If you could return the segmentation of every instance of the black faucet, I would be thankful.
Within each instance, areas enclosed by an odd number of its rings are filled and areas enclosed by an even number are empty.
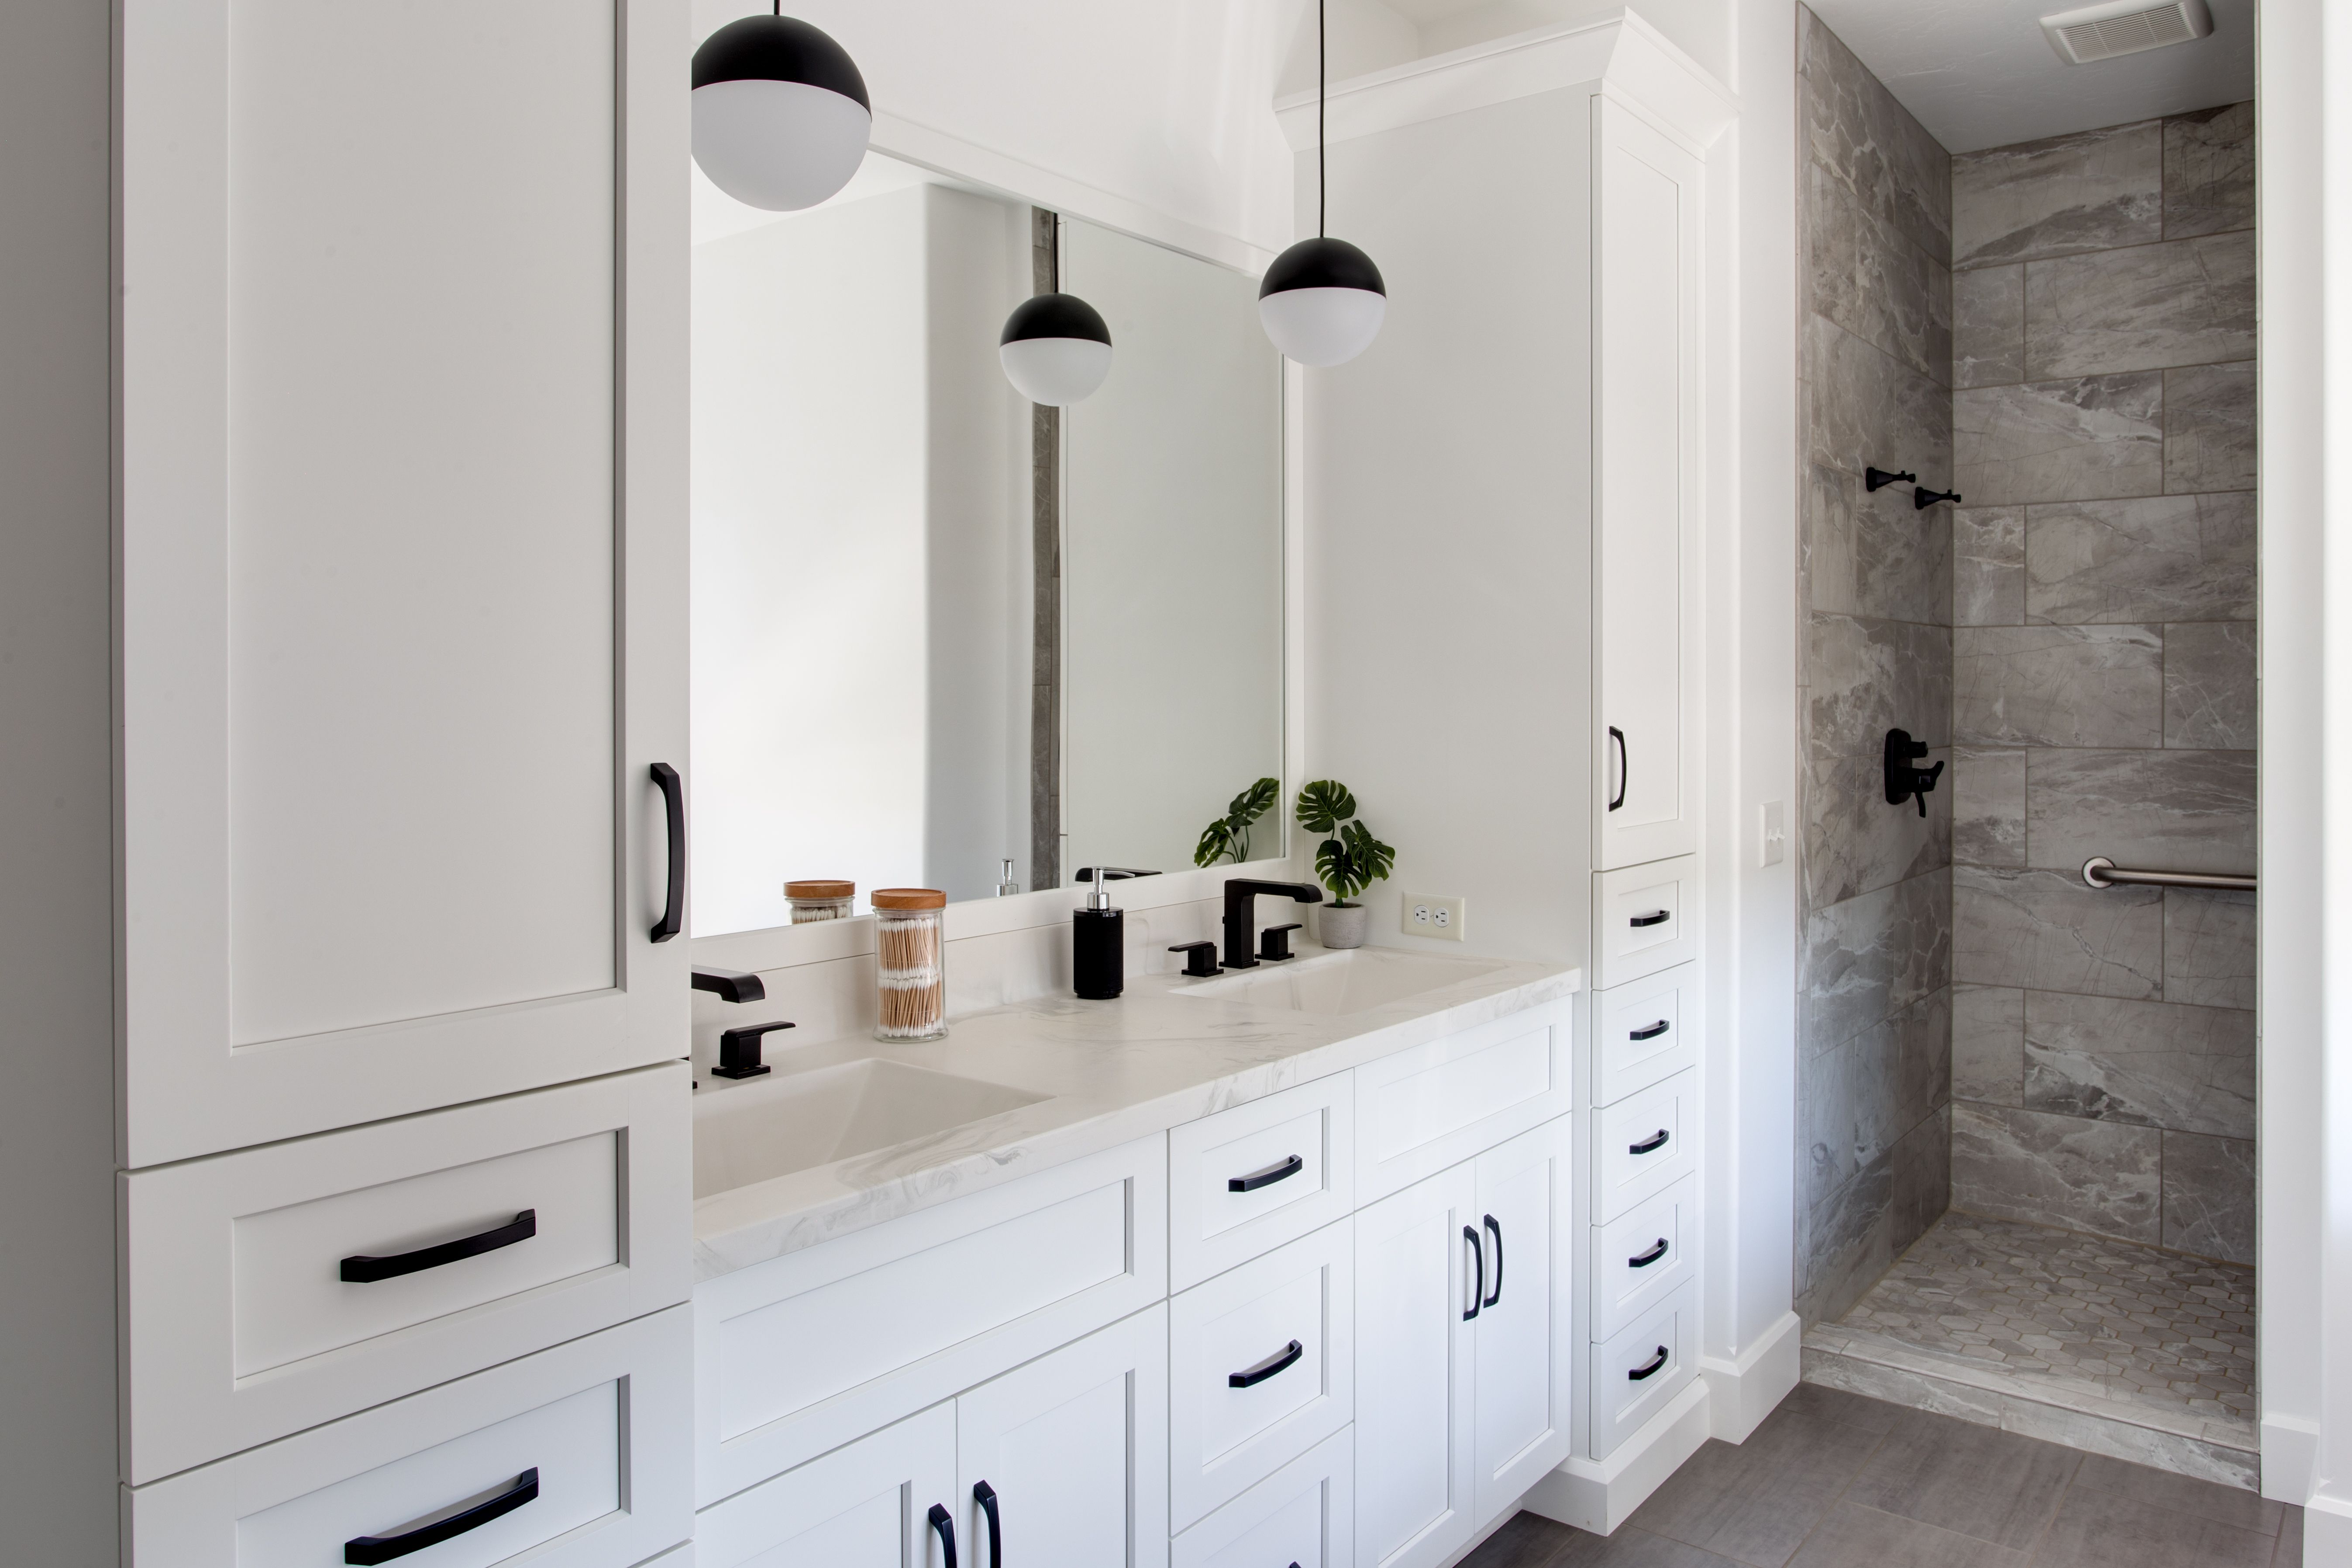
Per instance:
[[[1313,884],[1236,879],[1224,882],[1223,962],[1226,969],[1243,969],[1256,966],[1259,961],[1253,952],[1255,933],[1254,900],[1260,894],[1286,896],[1303,903],[1320,903],[1323,900],[1322,889]]]
[[[692,989],[715,994],[729,1003],[742,1004],[762,1000],[765,996],[764,984],[757,974],[712,967],[691,970]]]

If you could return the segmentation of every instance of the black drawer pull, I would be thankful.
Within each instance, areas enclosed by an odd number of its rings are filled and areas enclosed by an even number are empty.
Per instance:
[[[1664,1368],[1671,1357],[1666,1347],[1661,1345],[1656,1348],[1654,1359],[1643,1366],[1628,1370],[1627,1377],[1631,1381],[1643,1381]]]
[[[672,765],[659,762],[650,765],[650,775],[662,794],[665,808],[667,864],[664,913],[649,931],[649,941],[657,943],[670,941],[680,933],[685,902],[686,853],[685,805],[679,774]]]
[[[539,1471],[536,1467],[524,1470],[507,1490],[468,1510],[395,1536],[362,1536],[345,1542],[343,1561],[346,1564],[380,1565],[475,1530],[535,1500],[539,1494]]]
[[[952,1517],[943,1505],[934,1503],[929,1510],[928,1518],[929,1525],[939,1535],[943,1552],[943,1568],[957,1568],[957,1558]]]
[[[1612,725],[1608,731],[1619,752],[1619,773],[1618,789],[1606,809],[1612,812],[1621,808],[1624,803],[1630,771],[1630,763],[1623,731]]]
[[[1502,1291],[1504,1266],[1502,1227],[1496,1218],[1490,1214],[1484,1216],[1483,1224],[1493,1235],[1495,1258],[1495,1276],[1493,1292],[1483,1300],[1482,1308],[1493,1308],[1499,1304]]]
[[[1669,1250],[1669,1244],[1666,1238],[1658,1238],[1652,1249],[1627,1258],[1627,1266],[1632,1268],[1642,1268],[1649,1267],[1663,1258]]]
[[[1662,1129],[1651,1138],[1628,1146],[1629,1153],[1635,1155],[1644,1155],[1664,1146],[1669,1140],[1669,1131]]]
[[[341,1259],[340,1278],[342,1282],[373,1282],[428,1269],[511,1246],[536,1236],[535,1208],[518,1213],[510,1223],[472,1236],[405,1253],[383,1256],[355,1255]]]
[[[1669,1021],[1662,1019],[1648,1026],[1629,1032],[1628,1038],[1633,1041],[1643,1041],[1656,1037],[1667,1032],[1670,1026]]]
[[[1461,1234],[1473,1251],[1473,1275],[1469,1306],[1462,1314],[1463,1321],[1470,1321],[1478,1316],[1482,1309],[1481,1293],[1484,1289],[1485,1273],[1484,1247],[1479,1231],[1465,1224]]]
[[[1635,928],[1646,928],[1664,923],[1672,918],[1670,910],[1659,910],[1647,914],[1632,917],[1629,921],[1629,926]]]
[[[999,1513],[998,1494],[984,1479],[974,1483],[972,1495],[982,1510],[987,1521],[990,1548],[990,1568],[1002,1568],[1001,1519]]]
[[[1294,1154],[1276,1163],[1243,1176],[1229,1178],[1227,1185],[1230,1193],[1241,1193],[1254,1191],[1296,1175],[1303,1169],[1303,1157]]]
[[[1284,1350],[1244,1371],[1229,1373],[1228,1386],[1236,1389],[1249,1388],[1267,1380],[1290,1367],[1301,1359],[1304,1353],[1301,1342],[1293,1338]]]

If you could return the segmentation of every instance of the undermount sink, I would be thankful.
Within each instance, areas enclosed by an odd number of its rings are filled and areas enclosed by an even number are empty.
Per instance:
[[[939,1133],[1050,1097],[887,1059],[868,1059],[768,1078],[698,1096],[694,1128],[694,1193],[698,1198]]]
[[[1499,962],[1452,958],[1387,949],[1367,948],[1338,952],[1281,963],[1263,962],[1257,969],[1196,983],[1179,981],[1174,994],[1326,1016],[1339,1016],[1365,1011],[1479,976],[1500,967]]]

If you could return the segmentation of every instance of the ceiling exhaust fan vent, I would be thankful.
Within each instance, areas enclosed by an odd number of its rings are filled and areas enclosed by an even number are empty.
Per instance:
[[[2109,0],[2105,3],[2041,17],[2040,24],[2055,52],[2067,63],[2080,65],[2190,41],[2210,35],[2214,26],[2205,0],[2171,0],[2151,6],[2147,0]]]

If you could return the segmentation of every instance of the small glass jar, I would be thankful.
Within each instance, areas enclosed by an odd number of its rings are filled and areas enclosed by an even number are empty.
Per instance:
[[[787,881],[782,887],[791,907],[791,923],[795,925],[851,918],[854,908],[855,882],[846,880],[812,879]]]
[[[878,1013],[876,1037],[891,1041],[935,1039],[946,1036],[943,933],[944,892],[927,889],[875,889],[869,899],[877,922]]]

